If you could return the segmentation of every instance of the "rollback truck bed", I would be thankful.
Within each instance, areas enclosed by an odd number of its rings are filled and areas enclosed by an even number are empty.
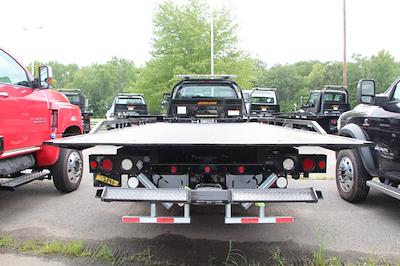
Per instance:
[[[337,150],[366,146],[369,142],[327,135],[318,125],[314,128],[320,132],[312,132],[272,125],[270,120],[261,119],[256,122],[249,122],[235,111],[245,107],[243,100],[238,106],[234,98],[242,100],[236,82],[214,77],[212,79],[184,80],[176,85],[171,95],[169,113],[179,113],[181,117],[167,117],[165,122],[147,119],[130,120],[130,127],[105,132],[101,131],[83,136],[51,141],[51,145],[82,150],[93,146],[112,145],[118,148],[115,154],[94,153],[89,155],[88,166],[94,177],[94,186],[98,188],[96,195],[103,201],[146,202],[150,204],[149,216],[126,215],[121,218],[123,223],[191,223],[190,208],[192,204],[225,206],[225,224],[290,223],[295,220],[292,216],[266,217],[264,202],[294,202],[316,203],[322,194],[312,188],[293,189],[288,187],[288,177],[299,178],[300,174],[325,173],[327,168],[326,154],[299,154],[297,146],[316,146]],[[256,202],[260,213],[253,217],[237,217],[233,215],[232,206],[239,205],[246,209]],[[182,207],[182,216],[161,217],[156,214],[158,203],[169,209],[175,204]],[[227,99],[221,99],[215,95],[230,95],[226,105]],[[313,126],[317,123],[310,121],[298,121]],[[185,96],[201,93],[203,95],[190,98]],[[209,117],[218,114],[213,110],[220,110],[220,117]],[[185,115],[184,111],[192,113],[191,119]]]

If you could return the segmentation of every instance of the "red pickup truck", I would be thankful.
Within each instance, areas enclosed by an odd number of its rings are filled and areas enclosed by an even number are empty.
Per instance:
[[[51,89],[52,72],[49,66],[39,66],[39,76],[36,80],[21,64],[5,51],[0,48],[0,190],[13,190],[17,187],[35,180],[52,178],[57,189],[63,192],[70,192],[77,189],[80,184],[83,170],[82,156],[79,151],[54,147],[42,144],[47,140],[80,134],[82,133],[81,113],[78,106],[72,105],[64,95]]]

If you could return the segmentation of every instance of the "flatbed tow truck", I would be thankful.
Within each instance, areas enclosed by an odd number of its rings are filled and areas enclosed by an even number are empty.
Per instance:
[[[319,90],[312,90],[309,95],[307,102],[304,105],[301,100],[301,109],[295,112],[278,114],[276,117],[286,119],[296,119],[316,121],[325,131],[331,134],[338,134],[337,121],[339,116],[350,109],[348,92],[346,87],[337,85],[325,85],[323,89]],[[293,125],[289,120],[284,126],[292,127]]]
[[[227,77],[218,76],[206,77],[183,77],[173,89],[168,113],[164,122],[158,122],[153,118],[136,118],[130,120],[130,127],[108,131],[99,131],[100,125],[91,134],[48,142],[48,144],[81,150],[95,146],[110,145],[117,147],[116,154],[97,153],[89,155],[89,168],[94,177],[94,186],[99,188],[96,194],[102,201],[145,202],[150,203],[150,216],[122,216],[122,223],[191,223],[190,206],[194,204],[209,205],[225,205],[225,224],[292,223],[295,219],[290,216],[269,217],[265,215],[265,204],[257,204],[260,209],[258,216],[242,217],[235,217],[232,212],[232,205],[240,205],[247,209],[254,203],[283,202],[297,202],[316,203],[322,194],[312,188],[295,189],[287,187],[289,177],[298,178],[300,174],[319,173],[326,173],[326,154],[299,154],[297,146],[317,146],[337,150],[369,146],[370,142],[328,135],[313,121],[298,121],[302,126],[306,123],[320,132],[313,132],[271,125],[271,118],[251,122],[241,113],[245,108],[242,94],[237,84]],[[183,208],[183,216],[161,217],[157,215],[157,207],[160,203],[169,210],[175,203]]]

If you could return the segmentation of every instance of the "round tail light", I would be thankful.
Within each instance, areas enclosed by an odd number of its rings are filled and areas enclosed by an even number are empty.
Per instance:
[[[305,160],[304,158],[303,164],[303,168],[305,172],[312,172],[310,171],[314,170],[315,166],[315,161],[313,159],[307,158]]]
[[[101,162],[101,168],[105,171],[111,171],[113,167],[113,164],[111,160],[109,159],[103,159]]]

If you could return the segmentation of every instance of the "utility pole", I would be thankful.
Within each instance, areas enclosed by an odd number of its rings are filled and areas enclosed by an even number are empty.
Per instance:
[[[43,29],[43,26],[40,26],[36,27],[25,27],[21,29],[24,31],[33,33],[32,34],[32,38],[30,39],[34,39],[35,35],[33,34],[36,34],[32,31],[38,31]],[[31,68],[31,73],[33,77],[34,75],[34,66],[35,60],[33,56]],[[32,51],[32,56],[34,53],[34,51]]]
[[[214,75],[214,24],[213,13],[211,9],[211,37],[210,35],[211,39],[211,75]]]
[[[343,0],[343,76],[342,78],[343,86],[347,86],[347,69],[346,52],[346,48],[347,50],[346,43],[346,0]]]

